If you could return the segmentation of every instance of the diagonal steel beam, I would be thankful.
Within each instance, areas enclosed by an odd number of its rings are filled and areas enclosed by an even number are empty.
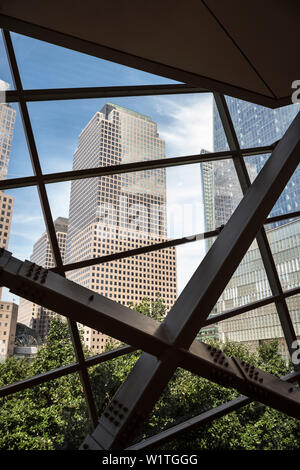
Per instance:
[[[105,447],[114,448],[125,445],[124,439],[133,426],[136,431],[150,410],[153,401],[158,399],[167,377],[171,378],[177,367],[183,367],[190,371],[224,386],[234,387],[241,392],[292,416],[300,418],[300,392],[292,391],[278,379],[236,359],[225,356],[222,352],[195,340],[189,350],[175,347],[169,341],[168,333],[163,324],[110,300],[99,294],[90,295],[91,291],[28,261],[23,262],[12,257],[10,253],[3,249],[0,254],[0,280],[15,293],[55,311],[68,315],[73,322],[78,321],[96,329],[101,328],[103,332],[129,342],[133,339],[133,345],[146,350],[143,354],[124,385],[125,393],[121,388],[103,415],[91,438]],[[41,383],[54,374],[62,375],[69,372],[64,369],[30,379]],[[77,365],[72,365],[70,370],[74,371]],[[15,383],[15,388],[21,385]]]
[[[280,296],[275,302],[276,307],[290,356],[291,357],[293,353],[292,344],[297,338],[285,298],[282,296],[283,290],[268,240],[264,227],[262,227],[257,234],[256,239],[267,277],[273,296]],[[225,97],[215,92],[214,97],[230,150],[234,151],[233,161],[242,192],[244,196],[251,185],[249,176],[236,133]],[[300,371],[300,365],[295,364],[294,368]]]
[[[106,416],[102,416],[95,430],[96,441],[104,448],[113,448],[124,444],[124,435],[127,439],[129,426],[136,426],[136,420],[143,420],[150,410],[177,367],[178,361],[178,348],[188,348],[236,268],[297,165],[300,146],[300,120],[299,115],[291,125],[285,136],[277,146],[272,155],[210,250],[162,325],[158,329],[147,321],[147,328],[142,331],[142,340],[147,339],[147,349],[152,353],[154,344],[154,354],[158,353],[157,348],[163,344],[159,359],[144,352],[129,377],[117,394],[115,400],[119,405],[130,400],[130,406],[125,406],[130,412],[119,430],[107,430]],[[19,261],[10,259],[4,266],[11,264],[10,272],[2,270],[1,279],[5,286],[10,276],[10,283],[15,284],[17,274],[19,280],[26,278],[34,284],[34,276],[43,281],[46,272],[37,271],[24,263],[22,276],[20,265],[14,270]],[[78,311],[78,303],[74,299],[81,286],[75,286],[69,293],[74,303],[74,310],[68,308],[68,312],[79,315],[77,320],[88,325],[88,321],[94,321],[94,315],[87,320],[86,311],[83,319],[83,312]],[[117,324],[115,318],[106,319],[108,328],[112,326],[111,336],[119,337],[120,332],[120,315]],[[50,296],[56,303],[60,297],[57,292],[55,296]],[[124,326],[131,335],[128,327],[137,325],[128,325],[131,316]],[[137,331],[132,335],[134,341],[141,332]],[[54,273],[46,273],[46,277],[58,276]],[[57,306],[53,305],[49,307],[56,311]],[[23,297],[28,298],[28,293],[24,292]],[[56,291],[61,287],[61,283],[56,286]],[[132,387],[132,382],[141,386]],[[32,293],[36,296],[36,288]],[[85,297],[85,303],[90,301]],[[136,343],[128,342],[134,346]],[[42,303],[46,302],[44,297]]]
[[[208,424],[217,419],[241,408],[251,403],[251,399],[245,396],[240,396],[232,400],[207,411],[205,411],[200,414],[167,429],[161,432],[143,440],[127,448],[126,450],[142,450],[156,447],[170,441],[179,436],[193,430],[197,430],[201,426]],[[289,382],[294,382],[299,378],[299,374],[294,372],[283,377],[282,380]]]
[[[81,367],[79,361],[74,363],[68,364],[34,376],[4,386],[0,388],[0,397],[2,398],[23,390],[27,389],[60,377],[76,372],[80,372]],[[86,357],[85,362],[87,367],[95,366],[118,357],[129,354],[136,350],[130,346],[123,346],[94,356]]]
[[[207,326],[241,314],[246,312],[260,308],[264,306],[269,305],[276,302],[276,301],[281,300],[282,297],[287,298],[296,295],[300,293],[300,287],[289,289],[280,294],[273,296],[269,296],[259,300],[231,309],[215,315],[213,315],[206,319],[203,326]]]
[[[46,228],[54,261],[57,267],[61,270],[61,274],[65,275],[62,269],[62,260],[48,198],[45,184],[43,180],[41,167],[35,141],[30,118],[26,101],[20,96],[19,106],[28,148],[34,175],[37,180],[37,187],[43,215]],[[83,389],[87,405],[89,416],[94,427],[97,423],[97,412],[90,381],[87,369],[85,364],[83,351],[79,332],[76,323],[69,319],[68,320],[69,327],[76,358],[80,365],[80,369],[79,374]],[[17,91],[22,92],[23,88],[18,66],[10,34],[8,30],[3,30],[3,39],[15,87]]]
[[[268,161],[262,170],[198,268],[179,298],[163,322],[173,347],[189,347],[242,259],[254,238],[297,166],[299,161],[300,141],[300,116],[298,115],[295,119],[282,139],[276,147]],[[136,364],[128,378],[121,387],[112,401],[109,411],[117,412],[115,406],[122,407],[124,401],[126,410],[131,412],[124,419],[121,425],[109,426],[108,421],[113,416],[103,414],[96,429],[83,445],[96,448],[111,449],[124,446],[125,442],[129,440],[128,435],[132,439],[138,423],[143,421],[154,405],[160,393],[167,384],[175,369],[176,359],[176,353],[166,356],[165,360],[150,359],[148,355],[144,353]]]
[[[62,267],[65,272],[67,271],[109,262],[122,259],[141,254],[148,253],[155,251],[161,250],[169,247],[173,247],[198,241],[213,237],[218,235],[223,227],[216,228],[216,230],[197,234],[186,237],[168,240],[163,242],[157,243],[150,245],[146,245],[139,248],[118,252],[98,257],[66,264]],[[58,270],[55,268],[50,269],[55,272]]]
[[[100,323],[110,330],[110,335],[118,338],[122,333],[124,327],[136,343],[147,339],[142,348],[160,357],[149,356],[149,353],[144,353],[117,394],[112,403],[112,410],[116,411],[113,405],[122,406],[125,413],[127,408],[128,415],[124,418],[122,426],[117,430],[108,429],[104,415],[95,431],[96,440],[102,448],[114,448],[121,445],[128,436],[128,432],[133,435],[137,421],[144,420],[177,366],[187,354],[186,350],[190,345],[236,268],[297,165],[300,146],[300,117],[298,116],[274,151],[271,157],[208,253],[164,322],[157,328],[156,322],[149,323],[148,319],[138,317],[131,315],[126,322],[120,317],[121,306],[113,302],[107,308],[106,314],[97,319],[98,330]],[[94,295],[88,298],[84,297],[81,303],[82,311],[77,298],[80,286],[66,286],[66,280],[54,273],[49,273],[27,262],[23,263],[11,257],[4,251],[1,259],[2,269],[0,278],[4,285],[22,290],[22,296],[30,299],[43,291],[43,285],[52,279],[54,295],[34,300],[43,305],[48,302],[53,310],[62,309],[62,313],[72,317],[76,314],[79,322],[89,324],[95,324],[95,309],[90,308],[88,303],[93,301]],[[203,374],[203,359],[193,351],[188,353],[197,373]],[[240,376],[238,378],[240,384],[248,383],[240,366],[236,364]],[[69,302],[66,303],[66,292],[61,292],[62,286],[68,287]],[[222,365],[216,364],[209,369],[218,370]],[[115,304],[113,313],[110,311],[112,304]],[[72,301],[73,310],[69,308]],[[128,324],[135,319],[134,324]]]

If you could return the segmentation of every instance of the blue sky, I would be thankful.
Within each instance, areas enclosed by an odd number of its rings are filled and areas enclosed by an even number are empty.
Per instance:
[[[212,151],[212,96],[208,94],[191,94],[187,95],[101,99],[75,100],[29,103],[28,107],[43,172],[54,172],[72,169],[73,153],[76,147],[78,135],[94,114],[108,101],[113,102],[149,116],[157,123],[160,137],[166,141],[166,157],[199,153],[201,147]],[[14,45],[24,89],[154,84],[177,83],[170,80],[38,41],[12,33]],[[204,231],[201,191],[200,165],[192,165],[167,170],[167,201],[169,212],[169,236],[177,237]],[[16,256],[22,259],[29,258],[33,244],[45,229],[36,188],[26,188],[9,191],[15,198],[15,206],[9,248]],[[8,178],[32,175],[32,170],[19,112],[17,106],[13,105],[17,111],[17,115]],[[178,286],[180,291],[189,279],[204,255],[204,242],[197,242],[177,249],[178,261]],[[60,183],[46,186],[53,217],[68,216],[70,183]],[[0,78],[13,85],[3,46],[1,41],[0,46],[1,61],[0,66]]]

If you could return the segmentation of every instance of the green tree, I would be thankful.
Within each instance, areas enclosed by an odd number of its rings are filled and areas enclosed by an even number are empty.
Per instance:
[[[89,431],[89,427],[85,403],[79,375],[74,373],[15,394],[1,400],[0,419],[0,449],[76,449]],[[164,445],[162,449],[176,450],[219,449],[298,449],[300,436],[299,422],[261,404],[253,402],[249,405],[196,430],[191,431]],[[179,368],[164,391],[141,431],[138,440],[154,434],[175,424],[219,405],[238,396],[237,391],[219,386],[187,371]],[[46,345],[42,346],[33,362],[10,359],[0,366],[0,384],[3,385],[71,363],[75,360],[74,353],[67,324],[58,318],[53,318]],[[89,373],[99,414],[103,411],[140,356],[140,350],[135,352],[89,368]],[[275,340],[261,345],[257,352],[252,352],[244,346],[230,342],[217,346],[230,356],[235,356],[277,375],[282,375],[288,372],[289,368],[278,354],[278,345]],[[141,313],[161,321],[165,314],[165,307],[161,298],[158,294],[154,302],[146,298],[138,305],[131,306]]]

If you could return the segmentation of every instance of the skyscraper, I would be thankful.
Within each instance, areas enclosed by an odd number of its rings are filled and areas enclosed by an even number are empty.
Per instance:
[[[240,100],[227,97],[226,101],[235,127],[241,148],[268,145],[280,139],[299,110],[299,105],[293,105],[275,110],[269,109]],[[213,314],[243,305],[265,297],[271,294],[267,278],[256,242],[254,241],[216,305]],[[240,342],[244,342],[256,348],[262,341],[278,338],[281,352],[286,358],[288,353],[276,309],[273,304],[218,323],[219,337]],[[227,222],[242,196],[238,180],[232,163],[226,160],[213,163],[214,168],[213,175],[209,180],[204,178],[203,189],[204,193],[213,194],[214,219],[206,217],[207,229],[211,229]],[[268,226],[268,237],[276,265],[284,289],[295,287],[294,278],[299,279],[300,271],[299,239],[295,230],[300,227],[298,221],[286,222],[286,221]],[[296,171],[271,212],[271,216],[279,215],[299,210],[300,196],[300,167]],[[214,151],[221,151],[228,148],[225,136],[217,109],[214,103],[213,118],[214,142]],[[269,156],[264,155],[245,158],[250,180],[253,181]],[[300,325],[297,312],[293,311],[293,317],[296,334],[300,336]],[[298,295],[293,300],[294,310],[300,309]],[[201,166],[209,165],[205,163]]]
[[[277,109],[271,109],[227,96],[226,100],[241,148],[257,147],[271,144],[281,138],[298,112],[300,108],[298,104],[292,105]],[[290,212],[299,210],[300,198],[300,168],[299,166],[278,200],[271,212],[271,216],[281,215]],[[214,102],[213,115],[213,129],[214,151],[220,151],[228,148],[221,121]],[[253,181],[265,163],[268,157],[267,155],[247,157],[245,159],[251,182]],[[234,170],[229,168],[229,164],[224,161],[223,166],[228,170],[224,180],[225,181],[215,182],[215,186],[222,188],[227,187],[235,181],[235,186],[239,186]],[[225,223],[231,214],[227,210],[222,202],[217,205],[219,207],[215,211],[221,213],[223,209],[225,214],[223,223]],[[216,171],[220,172],[219,167],[222,162],[215,162]]]
[[[52,317],[55,313],[29,301],[21,298],[19,307],[18,322],[22,323],[33,329],[41,338],[44,342],[46,338],[49,330],[51,316]],[[53,257],[47,233],[45,231],[34,244],[32,253],[29,260],[47,269],[49,269],[54,266]],[[54,222],[57,239],[63,262],[64,262],[65,258],[68,223],[68,219],[59,216]]]
[[[166,181],[165,168],[73,181],[71,188],[67,252],[67,262],[74,262],[164,241],[167,237],[166,208]],[[157,132],[157,124],[149,117],[108,102],[99,113],[97,112],[79,135],[78,146],[74,154],[73,169],[87,168],[122,164],[139,161],[165,158],[165,144]],[[116,301],[125,305],[136,304],[146,297],[154,299],[158,292],[169,309],[177,298],[176,263],[176,252],[174,247],[156,252],[135,256],[121,260],[80,269],[69,273],[69,278]],[[109,338],[98,332],[84,327],[84,343],[95,352],[101,352]]]
[[[263,341],[268,341],[276,338],[279,343],[279,350],[284,357],[288,359],[288,351],[274,302],[273,303],[266,306],[255,309],[223,321],[218,324],[219,336],[221,338],[246,344],[254,349]],[[272,295],[256,241],[254,241],[221,296],[216,307],[216,314]],[[268,238],[283,290],[299,287],[300,279],[300,218],[268,230]],[[300,295],[295,295],[287,299],[288,305],[296,335],[300,340]]]

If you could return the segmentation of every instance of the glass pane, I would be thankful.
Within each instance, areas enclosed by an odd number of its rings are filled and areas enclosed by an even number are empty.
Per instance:
[[[62,366],[74,363],[76,359],[68,325],[65,319],[58,314],[51,311],[36,303],[31,302],[26,299],[19,297],[19,304],[4,301],[0,302],[0,351],[1,361],[0,368],[1,386],[10,384],[16,382],[25,378],[29,378],[38,374],[44,373]]]
[[[298,343],[293,345],[292,346],[293,353],[291,358],[294,365],[298,365],[300,361],[300,356],[299,352],[300,346],[300,295],[295,295],[295,296],[287,298],[286,301],[291,319],[292,319],[293,324]]]
[[[269,215],[271,217],[279,216],[290,213],[290,212],[299,211],[300,203],[300,164],[298,166],[275,204]],[[267,154],[263,155],[259,155],[244,158],[251,182],[252,184],[258,173],[262,170],[262,169],[270,157],[271,154]],[[268,227],[275,227],[279,225],[288,221],[289,220],[277,222]]]
[[[219,114],[215,101],[214,99],[213,102],[213,148],[214,152],[217,152],[225,150],[229,150],[229,147],[225,133]]]
[[[300,165],[298,165],[293,175],[290,179],[285,188],[281,194],[269,215],[270,217],[282,215],[287,214],[291,212],[300,210]],[[288,218],[284,221],[278,222],[271,226],[275,227],[280,224],[288,222]]]
[[[45,347],[52,319],[57,318],[55,314],[42,306],[22,298],[5,288],[2,293],[2,298],[0,302],[3,318],[0,327],[1,335],[0,354],[3,362],[8,360],[16,364],[17,358],[23,358],[16,366],[18,370],[24,367],[24,376],[30,376],[40,372],[45,372],[52,368],[58,367],[64,363],[73,362],[75,358],[72,344],[66,323],[53,325],[58,330],[57,334],[61,335],[61,355],[57,360],[53,358],[45,361],[45,354],[52,355]],[[16,257],[22,260],[28,259],[37,264],[47,268],[54,266],[50,244],[46,232],[36,187],[29,187],[1,192],[0,197],[1,208],[0,235],[1,246],[8,249]],[[65,227],[61,219],[56,227],[59,236],[66,237]],[[17,380],[17,376],[7,374],[7,380]],[[35,366],[31,365],[33,358]],[[63,344],[68,348],[64,350]]]
[[[210,315],[212,319],[216,314],[220,314],[272,295],[264,267],[257,244],[256,239],[250,247],[219,299]],[[218,325],[214,324],[203,328],[197,337],[205,341],[208,339],[217,339],[222,342],[231,341],[241,342],[247,344],[253,340],[258,347],[257,338],[257,332],[251,323],[250,325],[245,321],[255,311],[236,316],[218,323]],[[274,319],[270,314],[271,324],[277,325],[277,317]],[[239,324],[239,328],[234,327]],[[228,330],[225,325],[229,325]]]
[[[29,103],[28,105],[42,167],[44,173],[111,165],[195,154],[212,149],[212,128],[211,124],[212,102],[210,93],[185,95],[120,98],[109,101],[105,99],[77,100]]]
[[[205,230],[208,231],[214,230],[222,225],[226,224],[234,211],[242,199],[242,193],[232,159],[213,162],[206,162],[201,164],[202,188],[202,198],[204,203],[205,213]]]
[[[201,203],[200,164],[186,167],[179,178],[172,169],[161,169],[73,181],[70,192],[70,183],[49,184],[47,187],[53,218],[69,217],[67,235],[67,249],[65,261],[68,264],[164,242],[168,240],[203,232],[203,208]],[[134,308],[150,316],[158,314],[162,316],[170,309],[178,295],[177,288],[180,292],[198,266],[206,251],[206,241],[200,240],[185,247],[171,247],[146,254],[137,254],[125,259],[112,261],[67,272],[68,278],[84,286],[121,303]],[[82,326],[85,345],[96,354],[105,351],[109,338]]]
[[[245,162],[251,183],[253,183],[256,177],[263,167],[267,161],[271,154],[269,153],[267,154],[257,155],[253,156],[245,157]]]
[[[0,104],[0,179],[23,177],[24,176],[31,176],[33,173],[25,136],[21,117],[18,106],[15,104]]]
[[[6,238],[8,245],[8,249],[12,252],[14,256],[22,260],[29,259],[32,252],[33,245],[45,230],[45,226],[37,190],[35,186],[11,190],[7,190],[2,196],[2,201],[6,206],[2,208],[3,213],[2,216],[4,225],[2,230],[6,228],[8,223],[8,230],[11,222],[11,228],[10,232],[2,232],[9,234]]]
[[[286,221],[270,229],[268,225],[267,235],[271,249],[283,290],[299,287],[300,283],[300,218],[289,221]]]
[[[24,88],[30,89],[39,88],[59,88],[82,87],[109,86],[138,85],[177,83],[171,80],[114,63],[45,42],[28,37],[13,33],[12,38]]]
[[[248,148],[269,145],[281,138],[300,109],[299,104],[295,104],[275,109],[271,109],[255,104],[230,97],[226,97],[226,99],[235,129],[241,148]]]
[[[145,423],[139,436],[136,440],[137,442],[178,424],[202,413],[214,407],[222,404],[237,396],[237,392],[227,389],[180,368],[178,368],[156,404],[155,409],[150,415]],[[180,449],[188,450],[201,448],[201,444],[198,440],[202,434],[201,429],[193,433],[192,439],[186,440],[185,434],[175,440],[164,445],[161,449],[167,449],[171,450]]]
[[[256,239],[250,247],[225,289],[218,301],[216,305],[218,313],[250,303],[264,298],[271,295],[271,291],[262,260],[257,244]]]
[[[10,89],[14,89],[14,87],[9,65],[7,58],[6,50],[4,44],[2,34],[2,30],[0,30],[1,33],[0,38],[0,55],[1,59],[0,64],[0,87],[1,85],[1,81],[2,81],[6,82],[9,86]]]

